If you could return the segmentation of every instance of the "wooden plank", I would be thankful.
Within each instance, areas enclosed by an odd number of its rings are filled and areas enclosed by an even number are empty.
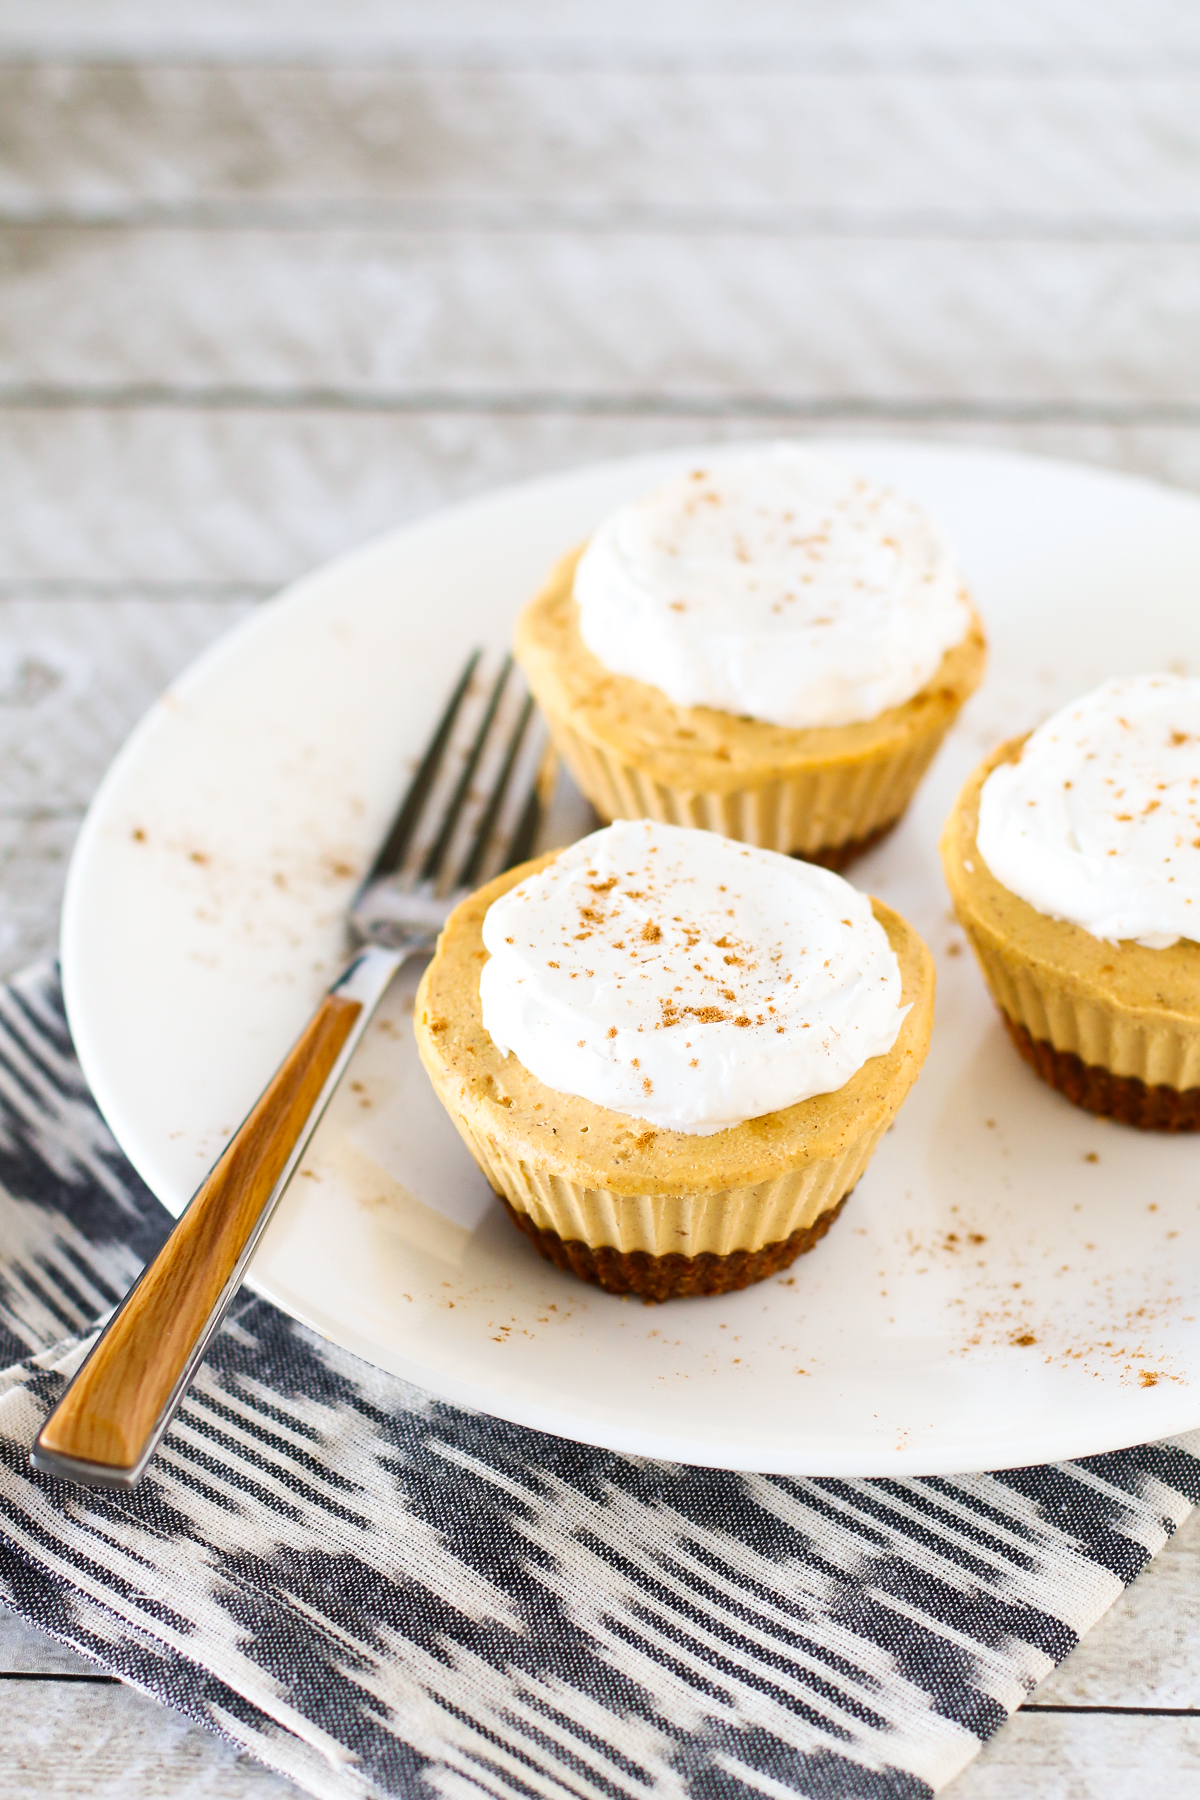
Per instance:
[[[439,415],[377,416],[306,412],[84,409],[0,411],[0,583],[255,583],[268,590],[396,524],[496,486],[606,458],[680,445],[788,435],[901,435],[1005,447],[1093,462],[1200,489],[1200,432],[1198,428],[934,424],[834,416],[824,425],[760,417],[509,415],[476,411]]]
[[[300,416],[92,411],[61,413],[32,410],[0,414],[0,579],[280,583],[356,542],[451,499],[624,445],[672,435],[623,431],[611,421],[580,429],[573,420],[519,421],[472,417],[407,420],[378,417],[342,419],[311,412]],[[675,430],[676,440],[696,435],[691,423]]]
[[[919,410],[965,402],[1006,417],[1032,406],[1053,416],[1071,408],[1115,407],[1133,422],[1200,406],[1194,299],[1200,287],[1200,245],[811,239],[688,233],[256,231],[9,227],[4,240],[9,273],[0,290],[0,389],[11,401],[196,399],[208,395],[215,404],[304,403],[418,406],[496,402],[577,408],[747,401],[811,406],[896,405]]]
[[[1137,82],[1090,74],[937,73],[688,68],[175,68],[86,66],[0,68],[0,209],[10,217],[257,219],[459,224],[555,221],[590,226],[731,222],[750,229],[1025,232],[1196,232],[1200,129],[1196,72],[1173,70]]]
[[[149,0],[43,0],[36,6],[5,0],[0,5],[0,51],[19,57],[282,59],[350,60],[368,56],[526,60],[532,56],[593,59],[773,57],[981,59],[1107,56],[1118,69],[1154,52],[1177,54],[1196,45],[1200,22],[1185,0],[1100,0],[1085,9],[1067,0],[897,0],[845,0],[835,8],[809,0],[571,0],[566,4],[531,4],[529,0],[444,0],[434,9],[418,0],[325,0],[299,8],[287,0],[211,0],[205,7],[163,8]]]
[[[0,980],[31,964],[57,954],[58,920],[69,855],[80,823],[79,814],[41,818],[0,818]]]
[[[78,1800],[83,1793],[91,1800],[204,1800],[296,1800],[300,1790],[205,1730],[190,1723],[131,1688],[62,1682],[0,1682],[4,1744],[0,1765],[0,1795],[5,1800]]]
[[[183,588],[170,601],[11,593],[0,596],[0,815],[78,814],[88,802],[104,770],[142,713],[188,663],[249,610],[254,600],[246,596],[199,597]]]
[[[1200,1793],[1200,1720],[1192,1718],[1021,1713],[1015,1716],[945,1792],[950,1800],[1032,1800],[1033,1796],[1053,1796],[1053,1800],[1195,1800]]]
[[[57,1675],[91,1676],[98,1673],[96,1665],[27,1623],[16,1614],[0,1605],[0,1680],[11,1674],[46,1676]],[[5,1696],[13,1691],[0,1684],[0,1709],[5,1709]]]

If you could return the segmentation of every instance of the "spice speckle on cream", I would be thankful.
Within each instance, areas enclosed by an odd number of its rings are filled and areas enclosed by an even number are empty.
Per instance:
[[[1103,941],[1134,940],[1150,948],[1165,948],[1182,938],[1200,941],[1200,681],[1169,675],[1127,677],[1111,681],[1057,713],[1028,738],[1016,762],[1002,763],[990,773],[981,791],[976,842],[980,855],[995,878],[1042,914],[1074,923]]]
[[[482,936],[490,955],[479,980],[484,1023],[494,1042],[547,1085],[665,1129],[708,1134],[842,1086],[870,1058],[891,1049],[904,1016],[898,963],[866,897],[828,870],[711,834],[642,820],[619,822],[579,842],[491,905]]]
[[[751,452],[729,453],[619,510],[601,525],[577,565],[574,582],[582,640],[604,667],[656,687],[677,705],[706,707],[795,729],[863,722],[911,699],[933,676],[947,651],[965,639],[972,617],[960,576],[933,522],[916,502],[857,477],[834,461],[797,445],[783,443]]]

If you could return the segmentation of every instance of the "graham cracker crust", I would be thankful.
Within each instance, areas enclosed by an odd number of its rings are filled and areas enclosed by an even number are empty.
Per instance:
[[[540,1228],[502,1195],[497,1195],[513,1223],[530,1239],[540,1254],[559,1268],[616,1294],[636,1294],[651,1304],[672,1298],[719,1294],[739,1290],[783,1270],[824,1237],[849,1198],[849,1191],[836,1205],[820,1215],[813,1224],[754,1252],[739,1250],[722,1256],[708,1251],[692,1258],[674,1253],[658,1257],[644,1251],[622,1252],[610,1246],[594,1248],[578,1240],[565,1240],[553,1232]]]
[[[1082,1109],[1141,1129],[1175,1133],[1200,1130],[1200,1086],[1182,1090],[1163,1085],[1147,1085],[1137,1077],[1117,1076],[1102,1067],[1086,1064],[1074,1053],[1062,1051],[1038,1039],[1001,1009],[1001,1016],[1018,1051],[1042,1079]]]
[[[886,838],[898,826],[901,814],[860,837],[846,840],[840,844],[822,846],[813,851],[793,852],[799,859],[808,861],[839,873]]]

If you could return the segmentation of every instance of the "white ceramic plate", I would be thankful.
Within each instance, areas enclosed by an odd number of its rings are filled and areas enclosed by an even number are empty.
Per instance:
[[[545,1266],[497,1208],[427,1086],[410,1039],[411,980],[401,980],[371,1032],[252,1266],[253,1286],[329,1338],[440,1396],[559,1434],[652,1457],[772,1472],[879,1475],[1009,1466],[1108,1449],[1200,1425],[1200,1141],[1157,1138],[1089,1118],[1043,1087],[1010,1049],[946,906],[935,841],[959,781],[988,748],[1114,672],[1200,667],[1200,501],[1133,480],[1052,462],[901,443],[853,442],[839,453],[928,503],[954,540],[992,637],[991,671],[895,836],[855,870],[855,880],[902,910],[926,936],[939,962],[934,1042],[919,1083],[834,1231],[786,1275],[736,1295],[648,1307],[591,1289]],[[342,910],[394,801],[403,761],[421,745],[467,644],[505,641],[514,614],[555,560],[616,504],[710,453],[699,450],[604,465],[507,491],[399,531],[300,582],[205,655],[144,720],[110,770],[79,839],[63,914],[67,1008],[86,1075],[120,1143],[155,1193],[177,1213],[301,1026],[343,956]]]

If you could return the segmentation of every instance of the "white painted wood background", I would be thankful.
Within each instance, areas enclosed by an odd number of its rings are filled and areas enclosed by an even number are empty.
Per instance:
[[[0,0],[0,968],[9,971],[53,948],[65,861],[89,794],[124,734],[167,679],[246,609],[309,566],[387,525],[497,483],[617,452],[774,431],[894,431],[1078,457],[1200,488],[1200,8],[1186,0],[413,0]],[[1200,1797],[1200,1521],[1194,1521],[950,1791],[960,1800]],[[0,1613],[0,1796],[284,1797],[290,1787]]]

